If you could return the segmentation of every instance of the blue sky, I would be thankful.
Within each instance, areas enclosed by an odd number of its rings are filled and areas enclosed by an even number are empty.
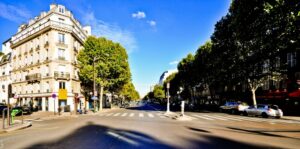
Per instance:
[[[129,54],[129,61],[132,73],[133,84],[143,97],[150,89],[150,85],[157,83],[160,76],[165,70],[176,69],[178,62],[189,53],[194,53],[199,46],[209,39],[213,31],[215,23],[223,16],[227,13],[231,0],[25,0],[0,0],[0,41],[3,42],[16,32],[19,25],[23,22],[27,22],[29,18],[39,15],[40,11],[49,11],[49,4],[54,3],[65,5],[83,25],[91,25],[93,34],[99,36],[103,36],[120,43],[126,48]]]

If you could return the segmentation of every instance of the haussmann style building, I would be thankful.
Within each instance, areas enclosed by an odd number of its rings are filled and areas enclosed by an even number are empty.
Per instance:
[[[16,34],[11,37],[10,42],[10,46],[12,50],[11,55],[11,70],[10,74],[12,95],[16,105],[27,105],[32,107],[36,110],[49,111],[58,111],[58,107],[63,107],[64,110],[74,111],[74,102],[78,103],[77,110],[86,103],[80,100],[81,94],[81,88],[78,74],[79,70],[76,57],[84,42],[87,36],[91,34],[91,28],[88,26],[84,27],[74,18],[73,14],[62,5],[51,4],[49,12],[41,12],[40,15],[32,19],[26,24],[20,25]]]

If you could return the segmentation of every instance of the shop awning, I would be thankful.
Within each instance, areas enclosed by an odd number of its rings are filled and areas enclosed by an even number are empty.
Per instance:
[[[289,97],[294,98],[300,98],[300,89],[297,90],[288,94]]]

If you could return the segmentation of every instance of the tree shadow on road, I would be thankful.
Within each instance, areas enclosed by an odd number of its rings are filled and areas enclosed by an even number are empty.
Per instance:
[[[295,138],[282,135],[276,134],[272,134],[275,132],[283,132],[296,133],[300,132],[299,130],[251,130],[239,128],[233,127],[226,127],[229,129],[234,130],[241,131],[254,134],[273,137],[287,138],[300,140],[299,138]]]
[[[49,149],[58,149],[62,148],[66,149],[70,148],[71,149],[82,149],[105,148],[120,148],[124,149],[131,148],[147,148],[168,149],[173,147],[162,143],[154,138],[148,135],[138,132],[119,129],[110,128],[102,125],[97,125],[90,122],[87,125],[78,129],[72,133],[62,138],[55,140],[51,142],[42,142],[31,146],[26,148],[41,149],[45,148]]]
[[[139,132],[120,129],[111,128],[106,126],[91,123],[90,121],[87,125],[80,128],[75,131],[74,132],[56,140],[45,142],[41,142],[28,147],[27,148],[39,149],[43,149],[45,148],[50,149],[54,148],[56,149],[60,148],[69,149],[79,149],[108,148],[120,148],[124,149],[131,148],[159,149],[180,148],[185,148],[189,149],[194,148],[241,148],[245,149],[250,148],[274,148],[269,146],[262,146],[244,143],[212,135],[208,135],[209,133],[204,130],[192,129],[190,130],[197,131],[199,137],[194,139],[182,138],[182,142],[186,145],[180,147],[165,143],[146,134]]]

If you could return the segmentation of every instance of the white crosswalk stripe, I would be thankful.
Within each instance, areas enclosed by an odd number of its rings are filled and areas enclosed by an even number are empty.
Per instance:
[[[115,113],[110,113],[108,114],[104,115],[107,117],[113,115]]]
[[[197,115],[192,115],[192,116],[203,119],[208,120],[214,120],[214,119],[203,116]]]
[[[300,122],[293,121],[280,119],[266,118],[268,119],[257,117],[243,116],[225,115],[218,115],[214,114],[210,115],[206,114],[190,114],[190,116],[195,118],[199,120],[205,120],[212,121],[216,120],[227,121],[236,121],[240,122],[244,121],[255,122],[263,122],[272,124],[281,123],[298,124],[300,124]]]
[[[117,113],[112,116],[118,116],[122,113]]]
[[[216,117],[222,118],[235,121],[240,121],[242,120],[231,117],[221,116],[213,115]]]
[[[150,118],[154,118],[154,115],[150,113],[148,113],[148,115]]]
[[[161,118],[163,119],[166,118],[163,114],[159,113],[156,114],[156,115]]]
[[[221,120],[226,121],[228,120],[223,118],[217,117],[216,117],[208,115],[203,115],[210,118]]]
[[[143,113],[139,113],[139,117],[144,117],[144,114]]]
[[[103,117],[125,117],[132,118],[136,117],[141,118],[152,118],[150,119],[158,118],[163,119],[168,118],[163,115],[165,114],[160,113],[153,113],[155,112],[151,113],[149,112],[145,113],[147,112],[143,113],[144,112],[138,113],[130,113],[114,112],[116,113],[112,112],[114,113],[102,113],[98,114],[98,116]]]

